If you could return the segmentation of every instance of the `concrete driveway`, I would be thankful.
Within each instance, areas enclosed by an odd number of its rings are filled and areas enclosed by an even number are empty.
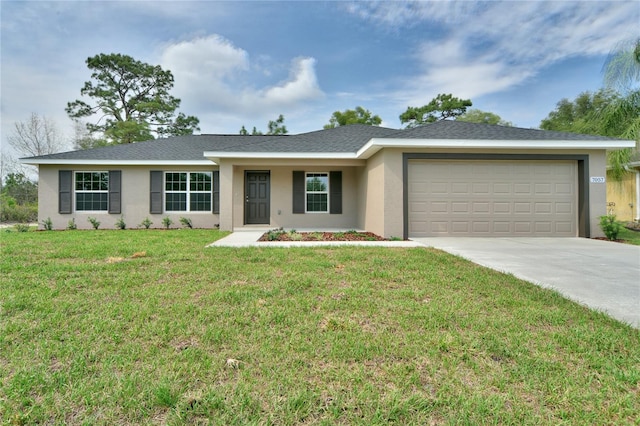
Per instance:
[[[544,287],[555,289],[567,297],[595,309],[606,312],[612,317],[640,329],[640,247],[624,244],[581,238],[413,238],[414,241],[460,256],[478,264],[503,272],[510,273],[517,277]]]

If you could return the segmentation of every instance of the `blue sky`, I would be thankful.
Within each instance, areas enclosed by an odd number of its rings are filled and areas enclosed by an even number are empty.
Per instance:
[[[601,69],[607,54],[620,42],[640,36],[640,5],[637,1],[383,2],[285,2],[71,1],[25,2],[1,1],[1,137],[3,149],[14,122],[26,120],[33,111],[56,122],[61,131],[71,138],[72,126],[64,111],[67,102],[80,98],[80,89],[90,76],[85,64],[86,58],[100,53],[122,53],[172,71],[176,80],[172,94],[182,99],[181,112],[200,117],[201,133],[237,133],[242,125],[264,130],[268,121],[283,113],[290,134],[316,130],[328,122],[333,111],[363,106],[381,117],[386,127],[401,128],[398,116],[409,106],[422,106],[441,92],[473,100],[473,107],[492,112],[520,127],[537,127],[561,98],[573,98],[585,90],[595,91],[602,85]]]

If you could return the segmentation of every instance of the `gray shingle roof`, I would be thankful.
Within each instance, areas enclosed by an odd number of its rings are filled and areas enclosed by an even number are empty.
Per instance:
[[[418,139],[444,139],[477,140],[594,140],[620,140],[602,136],[588,135],[565,132],[561,132],[494,125],[445,120],[436,122],[410,129],[401,130],[391,136],[395,138]]]
[[[143,161],[164,160],[187,161],[204,160],[203,152],[213,150],[229,150],[233,151],[235,146],[247,147],[269,139],[284,139],[289,136],[252,136],[230,135],[210,135],[204,134],[166,138],[129,144],[109,146],[91,149],[66,152],[27,158],[31,159],[54,160],[60,159],[69,160],[121,160]]]
[[[244,152],[277,152],[288,153],[292,152],[301,153],[355,152],[373,138],[383,138],[395,134],[398,130],[388,128],[358,124],[311,132],[288,136],[284,138],[273,138],[255,143],[239,145],[232,147],[218,147],[209,151]]]
[[[569,133],[453,121],[440,121],[412,129],[401,130],[365,125],[352,125],[294,135],[275,136],[271,135],[250,136],[236,135],[196,135],[167,138],[131,144],[112,146],[25,158],[22,160],[47,160],[116,161],[120,160],[137,161],[199,161],[204,160],[203,152],[282,153],[355,153],[373,138],[413,139],[508,140],[570,140],[620,140],[601,136],[583,135]]]

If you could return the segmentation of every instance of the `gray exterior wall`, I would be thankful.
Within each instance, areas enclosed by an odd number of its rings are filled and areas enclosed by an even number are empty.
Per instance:
[[[137,228],[145,218],[149,218],[153,223],[152,228],[163,228],[162,219],[167,216],[173,220],[172,228],[181,228],[180,217],[186,217],[191,218],[194,228],[214,228],[219,222],[219,215],[208,212],[177,212],[158,214],[150,214],[150,170],[173,171],[212,171],[216,170],[215,166],[208,167],[200,166],[88,166],[65,165],[61,166],[40,165],[38,194],[39,198],[39,209],[38,216],[40,224],[49,217],[52,221],[55,229],[66,229],[71,218],[75,220],[78,229],[94,229],[88,221],[89,216],[95,218],[101,223],[100,229],[114,229],[116,222],[122,217],[128,228]],[[58,214],[58,170],[87,171],[99,171],[118,170],[122,171],[121,202],[121,214],[110,214],[106,212],[76,212],[74,207],[72,214]]]

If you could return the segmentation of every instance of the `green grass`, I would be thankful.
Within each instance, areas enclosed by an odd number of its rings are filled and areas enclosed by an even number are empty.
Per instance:
[[[636,245],[640,245],[640,231],[636,231],[630,230],[626,228],[623,228],[620,232],[618,236],[618,238],[624,240],[626,243]]]
[[[640,332],[538,287],[435,250],[349,247],[331,248],[204,248],[224,234],[216,231],[184,230],[125,230],[0,233],[0,421],[4,424],[205,424],[230,425],[259,424],[417,424],[637,424],[640,407]]]

